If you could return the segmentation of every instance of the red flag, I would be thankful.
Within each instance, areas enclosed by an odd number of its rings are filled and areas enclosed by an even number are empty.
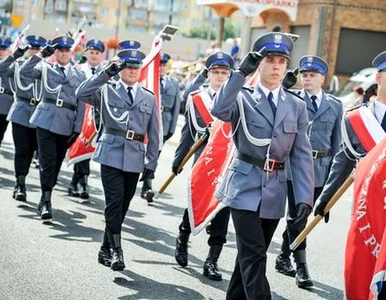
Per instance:
[[[378,292],[377,284],[378,284],[386,279],[386,240],[385,236],[386,214],[386,138],[384,138],[361,160],[357,167],[355,172],[354,191],[353,216],[347,239],[345,258],[345,283],[346,295],[348,300],[369,299],[374,299],[370,291],[370,284],[376,300]]]
[[[229,136],[231,133],[231,124],[223,122],[219,120],[215,120],[212,125],[212,133],[206,146],[191,171],[191,175],[189,179],[188,200],[188,209],[191,228],[193,235],[198,234],[205,226],[224,206],[214,195],[217,186],[221,181],[221,177],[231,162],[235,148],[232,140]]]
[[[90,138],[95,137],[96,128],[93,116],[92,109],[91,105],[86,104],[84,121],[82,125],[82,129],[80,134],[74,143],[69,149],[67,153],[67,165],[70,166],[81,161],[91,158],[95,150],[94,146],[90,142]]]

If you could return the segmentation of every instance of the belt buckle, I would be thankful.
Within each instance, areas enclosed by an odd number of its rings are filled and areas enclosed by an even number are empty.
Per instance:
[[[31,98],[30,101],[30,105],[36,105],[36,99],[35,98]]]
[[[312,155],[313,159],[317,159],[319,153],[320,152],[316,150],[312,150]]]
[[[276,164],[276,160],[272,159],[268,159],[270,160],[266,160],[264,164],[264,170],[267,171],[272,172],[274,169]]]
[[[63,100],[61,99],[57,99],[56,102],[56,106],[61,107],[63,106]]]
[[[128,130],[126,134],[126,139],[131,140],[135,139],[134,138],[135,132],[132,130]]]
[[[3,94],[5,90],[5,88],[4,87],[0,87],[0,93]]]

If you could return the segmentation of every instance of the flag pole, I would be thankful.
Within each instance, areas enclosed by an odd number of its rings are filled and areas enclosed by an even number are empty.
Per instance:
[[[177,174],[181,172],[181,171],[185,165],[194,154],[201,146],[201,145],[205,143],[209,137],[209,132],[207,129],[206,131],[193,145],[185,156],[180,164],[177,169]],[[154,196],[154,199],[158,199],[159,197],[166,189],[174,179],[177,175],[173,173],[172,173],[164,183],[159,190]],[[207,128],[211,126],[209,124]]]
[[[316,215],[312,220],[306,227],[296,238],[292,244],[291,243],[290,248],[293,252],[300,245],[314,228],[323,218],[322,216],[318,215]],[[342,196],[351,185],[354,181],[354,180],[353,172],[345,181],[333,196],[327,204],[324,210],[324,216],[331,209]]]

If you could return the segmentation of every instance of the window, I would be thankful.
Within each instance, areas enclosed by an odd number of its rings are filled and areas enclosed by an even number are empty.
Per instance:
[[[66,0],[56,0],[55,3],[55,10],[60,11],[66,11],[67,9],[67,5]]]
[[[32,6],[34,7],[38,7],[39,5],[39,0],[32,0]]]
[[[183,2],[181,5],[181,10],[184,11],[188,11],[189,9],[189,3]]]
[[[140,10],[132,9],[129,11],[129,15],[132,20],[147,20],[148,18],[148,16],[147,11],[143,10]]]
[[[192,20],[192,26],[195,27],[199,27],[200,25],[200,19],[194,18]]]
[[[101,15],[104,17],[108,16],[109,12],[109,9],[107,8],[102,8],[101,11]]]

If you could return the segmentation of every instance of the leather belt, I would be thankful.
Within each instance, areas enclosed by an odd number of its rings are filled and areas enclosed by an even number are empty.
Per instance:
[[[331,151],[326,151],[312,150],[312,153],[313,159],[323,158],[326,157],[331,156]]]
[[[13,94],[12,90],[2,87],[0,87],[0,94],[6,94],[12,96],[13,96]]]
[[[74,111],[76,110],[76,106],[73,105],[65,102],[61,99],[53,99],[43,98],[41,102],[54,104],[58,107],[66,108]]]
[[[21,100],[20,101],[28,103],[33,106],[37,105],[39,103],[37,99],[33,98],[27,99],[29,98],[19,97],[18,95],[17,100]]]
[[[253,157],[243,153],[238,153],[236,157],[243,161],[257,166],[267,171],[280,170],[284,170],[285,167],[285,163],[281,161],[277,161],[273,159],[265,160],[255,157]]]
[[[172,108],[164,107],[166,106],[161,106],[161,112],[172,112]]]
[[[144,142],[145,135],[138,134],[131,130],[124,131],[110,128],[105,128],[104,131],[104,133],[125,137],[128,140],[133,140],[143,142]]]

